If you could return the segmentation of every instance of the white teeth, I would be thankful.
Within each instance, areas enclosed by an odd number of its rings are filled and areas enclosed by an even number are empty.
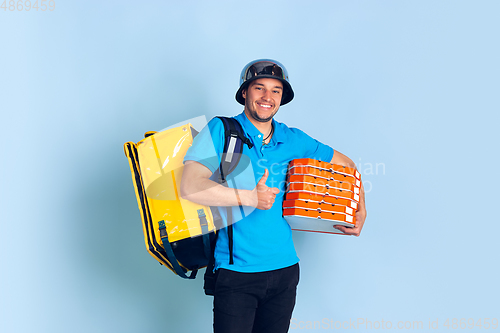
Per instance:
[[[271,106],[269,105],[258,104],[262,107],[267,108],[271,108]]]

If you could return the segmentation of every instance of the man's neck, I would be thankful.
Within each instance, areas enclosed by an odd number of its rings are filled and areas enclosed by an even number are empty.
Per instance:
[[[245,111],[245,114],[249,121],[264,135],[268,135],[270,132],[272,128],[272,119],[266,122],[260,122],[256,120],[252,117]]]

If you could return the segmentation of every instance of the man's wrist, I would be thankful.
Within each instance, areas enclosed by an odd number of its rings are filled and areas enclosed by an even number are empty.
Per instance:
[[[236,188],[235,191],[237,202],[239,206],[242,206],[241,198],[240,197],[239,192]]]
[[[251,195],[251,191],[247,190],[238,190],[237,193],[237,198],[240,205],[245,206],[252,206]]]

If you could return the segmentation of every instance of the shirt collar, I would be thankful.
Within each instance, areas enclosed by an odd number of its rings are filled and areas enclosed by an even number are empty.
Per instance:
[[[286,136],[280,123],[274,120],[274,117],[272,121],[273,122],[274,130],[272,140],[276,140],[277,143],[283,143],[287,140],[285,140],[285,136]]]
[[[244,111],[235,117],[240,123],[243,127],[247,134],[253,138],[263,134],[250,122],[250,121],[247,117]]]

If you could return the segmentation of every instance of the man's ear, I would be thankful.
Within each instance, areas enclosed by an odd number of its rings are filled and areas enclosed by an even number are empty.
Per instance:
[[[245,100],[246,99],[246,95],[247,89],[243,89],[245,90],[242,90],[242,96]]]

